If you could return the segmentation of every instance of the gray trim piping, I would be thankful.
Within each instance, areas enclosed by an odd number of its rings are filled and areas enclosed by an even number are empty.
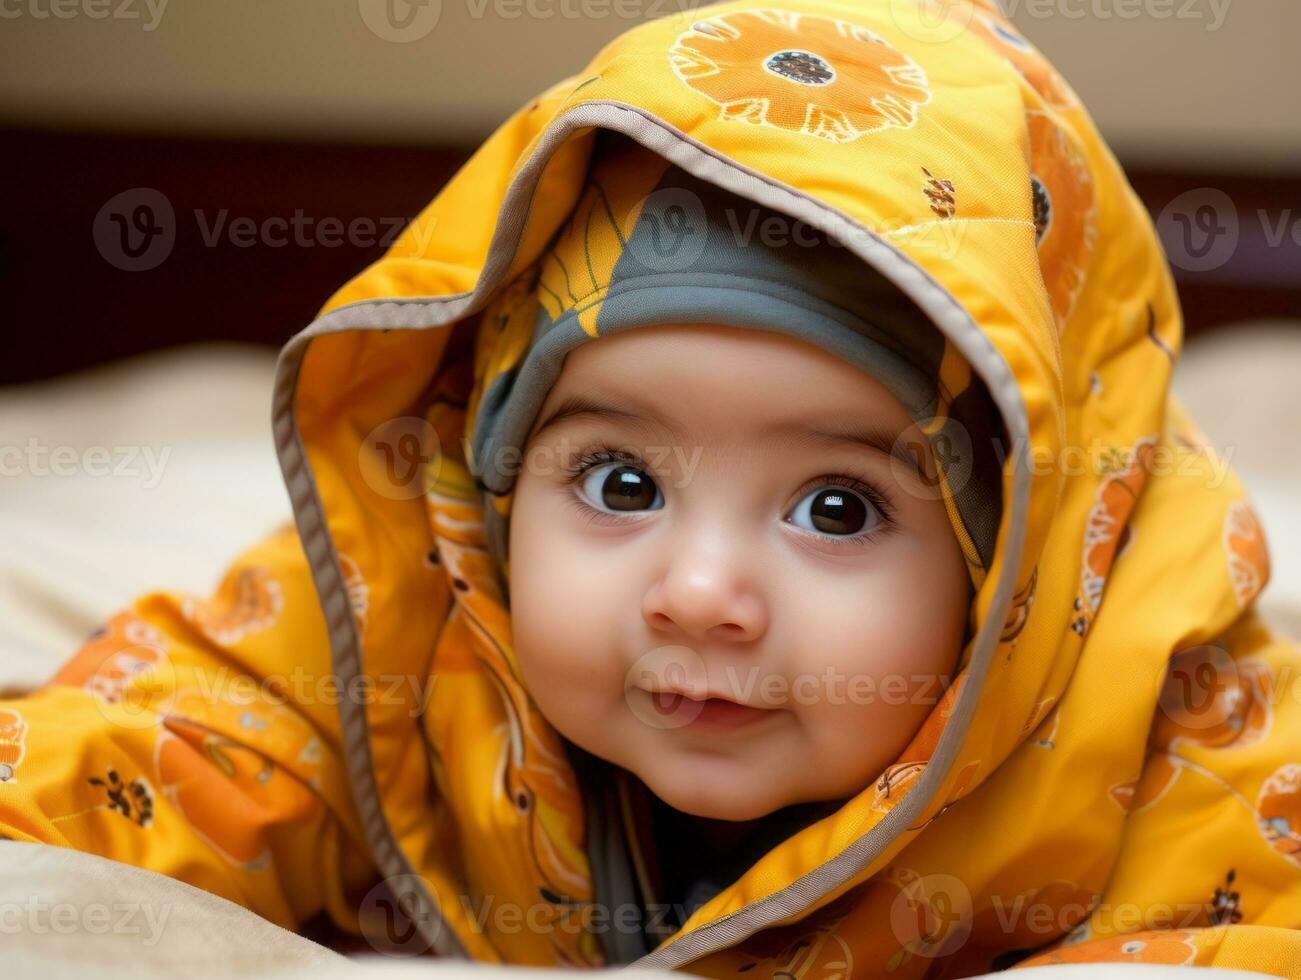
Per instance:
[[[279,461],[293,509],[294,518],[319,597],[331,646],[333,668],[343,690],[354,690],[350,681],[361,674],[360,645],[336,550],[328,530],[316,483],[307,460],[294,411],[294,396],[307,342],[299,343],[306,330],[292,338],[278,357],[273,394],[272,428]],[[414,923],[429,946],[440,956],[466,959],[470,958],[453,930],[442,928],[443,921],[434,895],[426,893],[424,883],[399,847],[383,813],[376,781],[364,705],[340,699],[342,748],[351,792],[373,860],[386,879],[409,875],[404,884],[420,881],[419,887],[406,894],[416,905]]]
[[[894,809],[865,835],[785,889],[704,925],[627,966],[672,969],[737,943],[768,926],[792,916],[852,878],[913,822],[937,791],[965,738],[1014,592],[1024,541],[1029,499],[1028,418],[1021,392],[1009,367],[963,306],[931,275],[876,234],[832,208],[777,184],[772,178],[736,163],[639,107],[611,100],[594,100],[553,119],[506,191],[484,266],[472,291],[451,296],[357,301],[323,315],[286,344],[278,360],[272,421],[280,463],[329,631],[335,671],[343,682],[361,674],[360,650],[338,560],[294,414],[294,397],[303,356],[314,337],[354,329],[424,329],[445,325],[478,309],[499,285],[514,258],[537,181],[554,151],[577,130],[597,127],[619,131],[701,179],[812,224],[841,241],[918,306],[955,345],[986,385],[1003,418],[1013,450],[1013,482],[1003,563],[989,612],[974,640],[968,678],[924,774]],[[374,859],[385,876],[417,874],[398,846],[379,801],[364,706],[341,700],[340,718],[350,785]],[[424,895],[419,925],[439,955],[467,958],[465,947],[443,924],[433,895]]]

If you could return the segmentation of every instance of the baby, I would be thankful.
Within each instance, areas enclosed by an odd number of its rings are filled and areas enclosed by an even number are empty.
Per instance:
[[[685,918],[765,850],[831,807],[868,788],[905,747],[949,683],[965,638],[972,584],[920,422],[931,424],[939,398],[934,327],[906,315],[855,255],[806,226],[700,181],[628,141],[605,134],[584,196],[539,266],[539,306],[530,351],[505,396],[490,395],[479,405],[479,468],[529,431],[509,521],[510,606],[515,649],[526,685],[550,724],[585,753],[631,772],[651,792],[661,844],[646,855],[674,854],[678,868],[654,867],[650,874],[691,876],[688,894],[656,897]],[[997,508],[999,482],[990,479],[980,503]],[[592,783],[613,778],[582,755]]]
[[[1150,220],[1071,88],[988,0],[738,0],[637,25],[501,125],[384,258],[343,287],[280,355],[272,424],[295,522],[240,556],[211,598],[152,593],[112,619],[40,691],[0,702],[0,833],[14,840],[88,850],[186,880],[289,928],[322,936],[322,924],[388,952],[580,969],[632,963],[717,978],[956,978],[1058,962],[1202,965],[1301,976],[1301,702],[1284,696],[1301,654],[1260,622],[1253,603],[1270,575],[1264,536],[1248,500],[1168,390],[1182,335],[1178,296]]]

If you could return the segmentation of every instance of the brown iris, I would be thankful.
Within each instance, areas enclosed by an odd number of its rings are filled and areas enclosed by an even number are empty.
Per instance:
[[[862,529],[867,522],[867,512],[865,504],[857,494],[838,488],[827,488],[817,492],[810,506],[810,517],[817,530],[832,534],[853,534]]]
[[[618,466],[610,472],[602,483],[601,498],[604,505],[615,511],[625,510],[630,511],[648,509],[654,504],[656,497],[656,488],[652,480],[642,471],[630,466]]]

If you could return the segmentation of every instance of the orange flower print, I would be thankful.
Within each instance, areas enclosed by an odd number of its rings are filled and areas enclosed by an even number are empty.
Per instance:
[[[1026,113],[1030,144],[1031,196],[1034,224],[1042,274],[1059,333],[1063,330],[1073,310],[1085,280],[1087,266],[1097,238],[1097,204],[1091,177],[1084,157],[1047,113],[1032,110]]]
[[[108,703],[121,703],[134,681],[151,675],[166,662],[165,639],[161,631],[128,611],[115,616],[93,634],[71,659],[65,663],[53,677],[52,683],[80,687]]]
[[[965,765],[959,772],[944,802],[934,814],[927,818],[923,826],[941,816],[970,792],[974,787],[976,776],[980,769],[981,763],[977,761]]]
[[[1017,963],[1012,969],[1055,964],[1088,963],[1132,963],[1174,965],[1193,965],[1197,951],[1194,932],[1182,929],[1158,930],[1118,935],[1092,940],[1084,940],[1087,931],[1080,936],[1082,941],[1069,943]]]
[[[1246,500],[1237,500],[1230,505],[1226,514],[1223,535],[1223,542],[1228,564],[1228,571],[1239,607],[1244,608],[1263,588],[1270,576],[1270,562],[1264,534],[1254,510]]]
[[[229,779],[247,767],[260,768],[267,764],[254,754],[219,736],[185,726],[183,738],[165,730],[160,735],[155,747],[154,765],[162,794],[179,810],[192,827],[208,845],[230,863],[254,870],[266,865],[271,856],[261,838],[257,807],[221,778],[214,778],[213,764]]]
[[[755,934],[736,950],[742,962],[731,967],[733,971],[759,977],[800,977],[849,978],[856,974],[853,947],[839,934],[839,928],[853,909],[856,896],[851,892],[838,898],[801,921],[768,929]]]
[[[1136,443],[1126,456],[1121,456],[1108,464],[1110,471],[1104,476],[1086,520],[1080,587],[1074,602],[1076,615],[1071,628],[1082,637],[1086,634],[1100,604],[1107,577],[1118,553],[1124,544],[1123,535],[1131,512],[1148,477],[1154,450],[1154,437],[1146,437]]]
[[[291,826],[304,819],[319,805],[319,798],[307,786],[278,768],[258,750],[234,741],[199,724],[172,717],[155,744],[153,761],[160,792],[182,815],[196,834],[226,861],[253,872],[268,867],[272,857],[267,842],[267,829],[272,822]]]
[[[254,681],[234,681],[229,695],[212,696],[195,688],[179,690],[167,706],[164,719],[169,727],[192,726],[229,738],[232,743],[246,744],[267,757],[277,759],[300,780],[319,789],[323,746],[312,725],[300,714],[275,700],[275,696],[259,690]]]
[[[1003,18],[977,12],[970,22],[971,30],[1007,61],[1039,95],[1047,105],[1056,110],[1064,110],[1078,105],[1078,98],[1072,89],[1054,68],[1025,37],[1020,34]]]
[[[1257,800],[1258,826],[1265,839],[1276,852],[1295,864],[1301,865],[1301,763],[1287,763],[1270,775],[1263,784]]]
[[[918,116],[918,107],[930,101],[929,83],[922,67],[869,29],[842,20],[778,9],[743,10],[698,21],[678,37],[669,54],[672,69],[685,84],[720,105],[720,118],[779,128],[839,143],[851,142],[864,135],[890,127],[911,128]]]
[[[1216,646],[1198,646],[1174,655],[1168,666],[1148,744],[1148,760],[1125,808],[1133,812],[1143,811],[1162,799],[1176,782],[1184,768],[1184,757],[1177,752],[1181,743],[1191,743],[1219,750],[1234,750],[1251,746],[1265,737],[1272,724],[1275,683],[1267,663],[1253,659],[1234,660]]]
[[[0,785],[17,781],[15,772],[25,756],[26,739],[28,728],[27,724],[20,713],[10,708],[0,708]]]
[[[214,642],[225,645],[234,644],[249,634],[265,630],[273,625],[281,612],[283,601],[281,586],[266,568],[259,567],[241,568],[227,577],[212,600],[186,599],[183,613]]]
[[[873,793],[872,809],[879,813],[888,813],[916,783],[928,765],[928,761],[911,761],[889,765],[876,782]],[[977,762],[965,764],[956,777],[943,804],[925,820],[926,824],[938,818],[972,789],[975,777],[981,765]]]

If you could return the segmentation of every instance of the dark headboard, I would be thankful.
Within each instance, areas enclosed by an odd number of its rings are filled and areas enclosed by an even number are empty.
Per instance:
[[[0,364],[0,384],[38,379],[164,346],[207,340],[249,341],[278,346],[310,320],[332,291],[384,251],[386,241],[426,204],[468,155],[469,147],[406,147],[201,140],[155,135],[98,134],[27,130],[4,133],[6,180],[0,182],[0,317],[7,343]],[[1202,273],[1176,269],[1189,334],[1253,316],[1301,316],[1301,247],[1286,220],[1286,204],[1301,202],[1301,180],[1204,173],[1177,174],[1130,168],[1131,181],[1154,215],[1184,192],[1209,187],[1227,193],[1240,219],[1240,242],[1223,266]],[[152,212],[137,209],[162,195],[175,218],[170,253],[125,254],[122,241],[144,243]],[[102,212],[111,200],[129,205]],[[1270,245],[1281,226],[1284,243]],[[117,266],[153,266],[132,272]]]

